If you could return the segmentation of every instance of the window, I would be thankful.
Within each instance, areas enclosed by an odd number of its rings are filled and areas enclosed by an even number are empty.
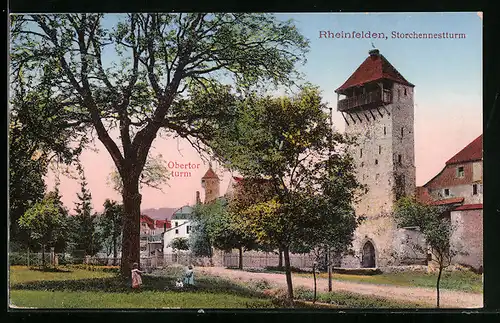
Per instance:
[[[190,226],[187,226],[186,229],[186,233],[189,234],[190,232]]]
[[[464,176],[464,168],[465,167],[461,166],[457,168],[457,177],[459,178],[463,178]]]
[[[381,146],[379,144],[379,154],[381,154]]]
[[[361,148],[360,151],[360,157],[363,157],[363,152]]]
[[[404,134],[404,127],[401,127],[401,138],[403,138]]]
[[[384,125],[383,132],[385,136],[386,134],[386,128]]]
[[[179,229],[175,229],[175,234],[179,234]]]
[[[444,194],[445,196],[449,196],[450,194],[449,189],[444,189]]]
[[[178,225],[178,222],[175,222],[175,227],[179,226]]]
[[[401,166],[402,162],[402,155],[398,155],[398,164],[400,164]]]
[[[375,160],[375,165],[378,165],[378,159]]]
[[[397,90],[398,98],[398,102],[400,100],[401,92],[401,90],[399,89]]]
[[[477,195],[478,193],[478,188],[477,184],[473,184],[473,195]]]
[[[407,96],[407,90],[408,89],[404,88],[404,95]]]

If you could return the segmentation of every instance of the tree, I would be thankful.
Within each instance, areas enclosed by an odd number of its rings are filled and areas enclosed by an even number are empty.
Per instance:
[[[25,213],[19,220],[20,227],[27,230],[32,240],[40,244],[42,252],[42,266],[45,267],[45,251],[46,247],[54,247],[62,241],[65,241],[67,229],[67,212],[65,209],[61,209],[61,205],[56,192],[49,192],[42,201],[38,202]]]
[[[451,223],[450,219],[444,215],[451,209],[447,206],[441,206],[429,205],[418,202],[414,197],[403,197],[396,202],[394,215],[397,225],[402,228],[413,226],[419,227],[420,231],[423,235],[432,255],[432,260],[437,264],[438,274],[436,282],[436,293],[437,297],[436,302],[438,309],[440,306],[440,281],[443,270],[450,265],[452,260],[457,254],[462,253],[460,246],[450,246],[450,239],[455,228]],[[426,253],[427,249],[423,246],[412,242],[410,246],[420,253]]]
[[[189,250],[189,240],[186,238],[176,238],[172,240],[170,244],[173,250]]]
[[[351,222],[356,219],[351,206],[361,186],[356,180],[353,162],[346,149],[349,145],[353,144],[353,140],[332,130],[318,89],[306,84],[296,96],[278,98],[253,96],[240,106],[238,112],[240,116],[237,121],[224,129],[213,145],[220,155],[225,156],[227,168],[236,170],[244,176],[255,179],[251,187],[246,190],[255,193],[240,197],[244,199],[258,198],[249,201],[238,213],[240,227],[255,234],[259,241],[277,246],[283,251],[289,300],[294,299],[289,256],[292,248],[297,248],[306,241],[311,232],[321,231],[346,217]],[[270,183],[267,195],[263,192],[265,186],[256,184],[264,179]]]
[[[101,243],[97,225],[97,214],[92,212],[92,197],[90,192],[87,187],[87,183],[82,166],[79,162],[77,168],[80,175],[80,179],[81,191],[77,195],[78,200],[75,204],[75,210],[76,214],[72,217],[72,242],[74,250],[80,250],[84,251],[86,255],[94,256],[101,248]]]
[[[32,87],[40,87],[52,94],[47,101],[72,112],[71,119],[78,125],[84,125],[95,131],[112,158],[123,182],[122,196],[125,210],[122,247],[123,255],[121,270],[123,275],[129,275],[131,264],[139,261],[141,199],[139,181],[152,144],[161,129],[188,140],[201,151],[214,135],[219,125],[231,117],[236,94],[217,80],[226,79],[239,90],[264,84],[290,84],[295,78],[295,65],[303,60],[309,44],[290,21],[281,22],[270,14],[147,14],[135,13],[120,17],[102,14],[20,15],[12,18],[11,31],[11,67],[14,87],[21,83],[20,70],[26,70]],[[121,144],[116,143],[109,129],[118,129]],[[116,56],[119,61],[108,64],[104,58]],[[109,29],[104,27],[104,19],[112,25]]]
[[[99,227],[101,231],[101,235],[103,239],[103,243],[109,246],[108,256],[112,251],[113,255],[113,264],[115,264],[118,256],[118,251],[119,247],[118,244],[121,238],[122,233],[123,219],[124,213],[123,209],[123,205],[119,204],[115,201],[112,201],[107,198],[103,205],[104,207],[104,211],[99,219]]]
[[[259,248],[256,242],[256,237],[250,233],[246,232],[240,228],[235,220],[235,215],[229,212],[226,200],[218,200],[213,203],[207,204],[201,204],[196,206],[193,219],[193,235],[190,236],[192,250],[197,251],[206,251],[203,255],[211,256],[211,246],[221,250],[228,251],[235,249],[239,249],[239,261],[238,268],[243,269],[243,249],[250,250]],[[203,253],[197,252],[201,255]]]

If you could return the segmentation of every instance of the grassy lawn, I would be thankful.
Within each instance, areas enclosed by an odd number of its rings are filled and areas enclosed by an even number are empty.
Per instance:
[[[365,276],[361,275],[333,274],[333,279],[335,280],[375,284],[390,285],[435,288],[437,276],[437,274],[429,274],[421,272],[404,272],[400,273],[391,273]],[[482,293],[483,291],[482,277],[472,272],[466,271],[456,271],[454,272],[445,272],[442,277],[440,285],[442,289],[456,290],[461,291],[477,293]],[[293,275],[312,278],[312,274],[301,273]],[[321,278],[329,278],[325,272],[318,275]]]
[[[197,275],[196,280],[197,287],[180,290],[174,289],[175,281],[180,275],[176,272],[168,272],[143,276],[143,289],[138,293],[131,290],[129,281],[120,279],[112,273],[69,268],[67,272],[46,272],[31,270],[26,267],[11,266],[10,271],[10,304],[20,307],[58,308],[223,308],[259,308],[274,307],[271,299],[254,290],[228,281]]]
[[[19,307],[52,308],[149,308],[153,309],[174,308],[284,308],[284,304],[277,299],[284,297],[284,290],[271,292],[270,287],[265,284],[258,285],[231,281],[226,279],[198,274],[195,278],[196,287],[178,290],[174,287],[176,279],[181,275],[182,269],[170,268],[143,276],[143,288],[138,292],[134,292],[130,287],[130,281],[121,279],[113,273],[61,267],[65,272],[48,272],[33,270],[20,266],[11,266],[10,271],[10,304]],[[341,292],[323,293],[318,295],[318,302],[326,303],[333,307],[346,308],[414,308],[423,306],[413,303],[392,301],[381,298],[365,296]],[[302,301],[312,301],[312,291],[298,288],[295,296]],[[313,307],[309,302],[297,302],[296,307],[309,308]],[[325,307],[320,304],[315,307]]]

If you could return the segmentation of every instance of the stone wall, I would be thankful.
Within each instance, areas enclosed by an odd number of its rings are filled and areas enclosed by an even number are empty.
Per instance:
[[[365,222],[357,229],[353,243],[354,256],[349,256],[342,259],[342,267],[353,268],[361,268],[362,250],[364,245],[368,240],[374,245],[376,266],[380,267],[393,265],[398,262],[398,258],[395,254],[408,254],[409,250],[401,248],[397,228],[392,217],[394,200],[399,196],[410,195],[415,192],[414,118],[413,88],[394,83],[392,91],[393,99],[392,104],[367,111],[356,112],[347,114],[346,134],[356,135],[358,139],[358,146],[350,150],[356,164],[358,180],[367,186],[367,190],[355,207],[357,216],[366,216]]]
[[[473,210],[455,211],[451,212],[451,218],[452,222],[455,227],[450,243],[452,248],[467,253],[465,254],[459,254],[452,259],[452,263],[468,266],[478,269],[483,266],[483,212],[482,208],[477,210]]]

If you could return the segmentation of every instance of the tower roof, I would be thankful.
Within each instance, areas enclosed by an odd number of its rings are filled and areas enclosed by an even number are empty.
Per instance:
[[[211,167],[209,167],[209,168],[205,174],[202,178],[203,179],[219,179],[219,178],[215,172],[213,171]]]
[[[468,162],[474,161],[481,160],[483,156],[483,136],[482,134],[474,140],[446,162],[446,165]]]
[[[336,93],[340,93],[349,88],[363,85],[367,83],[384,79],[389,80],[409,86],[414,87],[414,85],[408,82],[383,55],[381,55],[377,49],[369,51],[369,55],[365,60],[347,80],[342,86],[335,90]]]

